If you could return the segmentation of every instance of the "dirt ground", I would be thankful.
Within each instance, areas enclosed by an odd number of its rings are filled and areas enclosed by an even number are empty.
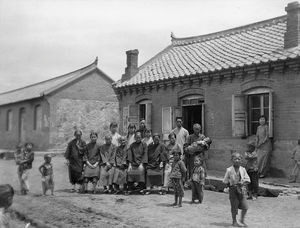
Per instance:
[[[43,156],[36,156],[30,176],[31,190],[30,194],[26,196],[22,196],[18,194],[19,187],[16,172],[16,167],[14,161],[10,160],[0,160],[0,184],[9,183],[17,190],[12,209],[25,215],[27,220],[32,220],[49,227],[151,227],[231,227],[231,220],[229,200],[227,194],[208,191],[205,191],[204,202],[200,205],[190,205],[191,192],[186,190],[182,208],[174,208],[169,206],[173,201],[173,195],[165,195],[163,196],[154,194],[145,196],[139,195],[135,195],[125,196],[121,195],[87,194],[69,193],[70,186],[68,180],[67,168],[63,156],[57,156],[53,158],[55,181],[55,196],[42,196],[40,176],[38,172],[38,166],[43,163]],[[283,197],[271,198],[259,197],[258,201],[249,201],[249,210],[246,219],[247,224],[251,227],[258,228],[260,227],[265,228],[300,227],[300,200],[295,196],[281,196]],[[23,223],[19,222],[17,228],[22,227]]]

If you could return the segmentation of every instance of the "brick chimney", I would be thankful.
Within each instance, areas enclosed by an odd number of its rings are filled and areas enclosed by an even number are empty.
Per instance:
[[[122,81],[125,81],[129,79],[138,72],[138,57],[139,51],[136,49],[132,50],[126,51],[127,59],[127,67],[125,68],[125,72],[122,76]]]
[[[290,48],[298,46],[300,43],[300,5],[298,1],[289,3],[285,9],[285,10],[287,13],[287,24],[286,31],[284,35],[284,48]]]

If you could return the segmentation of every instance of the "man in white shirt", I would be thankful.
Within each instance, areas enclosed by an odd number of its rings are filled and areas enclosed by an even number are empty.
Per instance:
[[[189,132],[184,128],[182,127],[183,121],[182,122],[182,117],[177,117],[176,119],[176,123],[177,127],[171,131],[176,134],[176,143],[180,145],[183,149],[183,145],[187,142],[188,135],[189,137]]]

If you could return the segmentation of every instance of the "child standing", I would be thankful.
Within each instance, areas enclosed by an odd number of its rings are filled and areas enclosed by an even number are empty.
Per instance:
[[[257,198],[259,183],[258,164],[257,157],[257,153],[255,149],[255,145],[254,145],[250,143],[249,142],[247,151],[245,152],[246,166],[246,170],[250,178],[250,182],[251,181],[248,185],[248,189],[249,197],[246,199],[249,199],[256,200]]]
[[[172,169],[169,177],[170,177],[171,182],[174,189],[175,195],[175,202],[171,205],[173,206],[182,207],[182,199],[184,195],[184,192],[183,181],[185,178],[187,169],[186,168],[183,161],[182,161],[180,157],[181,155],[181,151],[177,150],[175,150],[174,149],[173,154],[174,161],[172,165]]]
[[[45,161],[39,168],[39,170],[42,175],[42,187],[43,195],[46,195],[47,190],[50,190],[52,196],[54,193],[54,182],[53,171],[53,167],[51,162],[52,158],[50,154],[45,154],[44,157],[44,161]]]
[[[192,171],[192,176],[190,182],[191,182],[192,192],[192,199],[191,204],[195,203],[195,200],[198,199],[200,204],[202,203],[204,194],[203,191],[204,186],[205,182],[205,171],[202,165],[203,165],[203,162],[198,155],[194,159],[194,167]]]
[[[246,192],[245,188],[246,188],[245,184],[250,183],[250,179],[246,171],[246,169],[240,166],[242,160],[242,156],[238,153],[233,153],[231,159],[233,166],[227,168],[225,176],[223,182],[228,185],[229,189],[229,196],[231,207],[231,211],[233,223],[233,226],[236,227],[247,226],[244,221],[248,208],[247,202],[244,196],[245,192]],[[238,213],[238,209],[242,210],[240,224],[237,221],[236,217]]]
[[[29,183],[28,178],[30,170],[31,168],[32,170],[32,164],[34,160],[34,152],[32,151],[33,145],[32,143],[26,143],[25,145],[25,149],[22,154],[22,161],[21,159],[18,163],[19,165],[18,172],[19,182],[20,180],[21,193],[22,195],[26,195],[28,193],[29,189]]]
[[[298,145],[293,149],[292,158],[293,162],[294,160],[294,167],[292,171],[290,183],[295,183],[298,177],[300,169],[300,139],[298,139]]]

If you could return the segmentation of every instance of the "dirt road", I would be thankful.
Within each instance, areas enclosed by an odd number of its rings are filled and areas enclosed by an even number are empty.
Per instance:
[[[143,196],[139,195],[121,196],[97,194],[98,195],[87,194],[83,195],[69,192],[67,168],[64,163],[63,157],[59,156],[53,158],[56,190],[55,196],[49,196],[45,197],[41,196],[41,189],[40,176],[37,169],[42,162],[42,156],[36,156],[31,174],[30,173],[31,193],[27,196],[21,196],[17,194],[14,200],[13,209],[22,212],[29,218],[43,223],[53,227],[152,227],[230,227],[231,223],[230,206],[227,194],[208,191],[205,191],[204,201],[202,205],[192,205],[188,204],[191,195],[190,191],[186,191],[182,208],[173,208],[168,205],[173,202],[173,195],[151,195]],[[247,224],[251,227],[258,228],[260,227],[265,228],[300,227],[300,200],[292,196],[285,196],[276,198],[265,198],[261,197],[256,201],[249,202],[249,212],[247,216]],[[18,191],[18,182],[16,172],[16,167],[13,161],[8,161],[0,160],[0,183],[11,183]]]

